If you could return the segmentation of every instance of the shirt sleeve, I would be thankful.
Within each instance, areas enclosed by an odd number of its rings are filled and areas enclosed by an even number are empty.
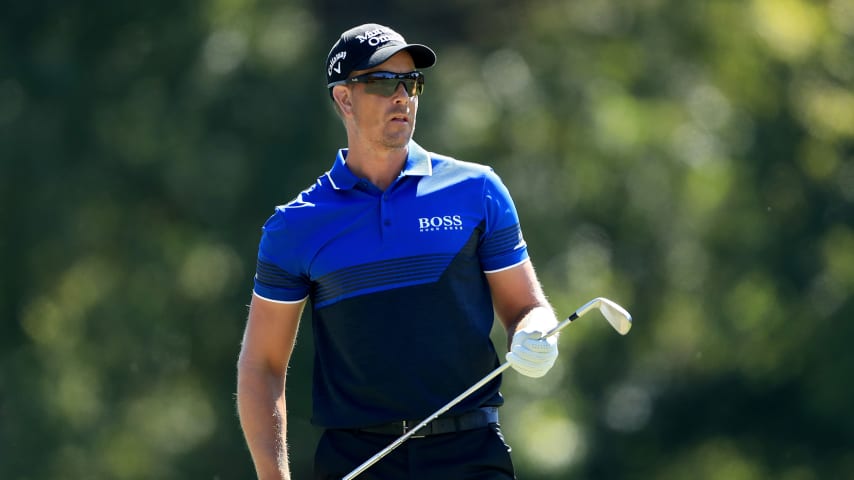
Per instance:
[[[287,243],[288,238],[282,210],[278,210],[268,219],[263,228],[258,253],[256,271],[254,279],[254,293],[263,298],[274,301],[288,303],[303,301],[309,294],[310,284],[306,275],[294,270],[298,270],[292,266],[297,264],[287,257],[295,251]]]
[[[488,273],[508,268],[517,265],[528,258],[527,246],[522,234],[518,216],[515,206],[508,190],[496,173],[490,170],[485,177],[483,199],[485,215],[485,230],[480,240],[478,254],[483,270]]]

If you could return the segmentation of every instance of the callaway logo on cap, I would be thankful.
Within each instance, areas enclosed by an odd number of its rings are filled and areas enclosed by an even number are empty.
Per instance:
[[[334,45],[328,55],[326,63],[327,85],[347,79],[350,73],[356,70],[363,70],[371,68],[384,62],[397,53],[406,49],[411,55],[417,69],[430,67],[435,64],[436,55],[429,47],[419,44],[408,44],[401,35],[388,27],[376,24],[364,24],[345,31]]]

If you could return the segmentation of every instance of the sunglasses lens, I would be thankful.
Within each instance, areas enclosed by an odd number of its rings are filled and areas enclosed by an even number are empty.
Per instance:
[[[407,95],[412,96],[420,95],[423,91],[423,87],[424,83],[422,75],[412,75],[407,77],[395,76],[390,78],[386,76],[379,76],[369,77],[364,80],[366,92],[383,96],[388,97],[392,96],[397,90],[399,84],[403,83]]]
[[[366,92],[369,93],[388,97],[393,95],[397,88],[397,86],[403,80],[387,78],[377,78],[375,79],[371,79],[366,82]]]

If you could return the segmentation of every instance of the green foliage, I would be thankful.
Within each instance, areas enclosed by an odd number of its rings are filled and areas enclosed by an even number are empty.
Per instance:
[[[235,368],[261,225],[275,205],[286,202],[328,167],[345,138],[323,88],[322,60],[340,30],[364,21],[387,23],[439,52],[420,104],[417,140],[428,149],[495,166],[515,197],[532,256],[555,307],[565,314],[594,296],[607,296],[627,307],[637,319],[632,334],[620,339],[590,318],[565,332],[558,367],[541,381],[505,375],[503,423],[521,478],[774,478],[797,479],[846,478],[854,475],[851,365],[854,309],[854,6],[851,0],[590,1],[486,2],[378,2],[369,6],[292,1],[16,2],[0,16],[0,291],[0,478],[250,478],[252,469],[234,410]],[[311,329],[302,328],[289,377],[291,452],[296,478],[307,478],[317,432],[310,424]]]

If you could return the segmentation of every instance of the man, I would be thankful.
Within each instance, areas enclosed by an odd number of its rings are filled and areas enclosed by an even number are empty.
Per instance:
[[[290,203],[279,207],[265,224],[259,248],[255,285],[238,365],[238,407],[241,424],[260,479],[290,479],[287,452],[285,377],[303,307],[310,298],[315,346],[313,422],[325,429],[315,453],[315,479],[340,479],[404,433],[499,365],[489,334],[496,314],[511,340],[507,358],[518,372],[534,377],[543,376],[557,359],[556,338],[541,339],[557,322],[528,258],[515,208],[506,188],[491,169],[426,151],[412,140],[424,75],[418,70],[434,65],[436,54],[425,45],[409,44],[389,27],[367,23],[344,32],[326,57],[328,91],[346,129],[348,148],[340,150],[331,169]],[[499,377],[463,401],[362,474],[364,479],[448,478],[515,479],[509,452],[498,427],[497,409],[502,403]]]

